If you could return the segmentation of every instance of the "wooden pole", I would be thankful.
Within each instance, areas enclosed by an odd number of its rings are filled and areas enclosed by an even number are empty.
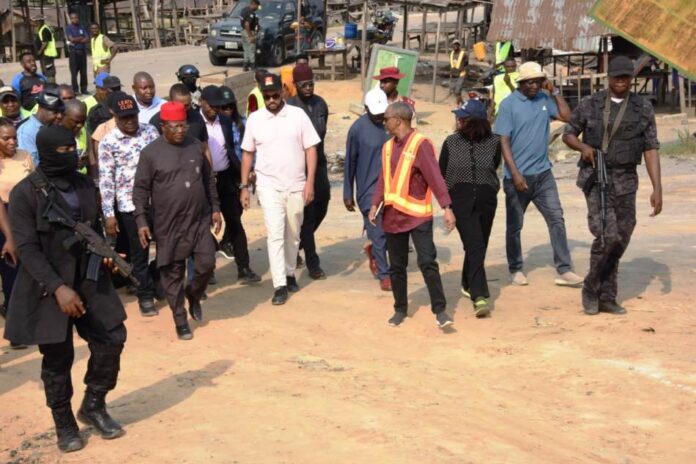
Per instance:
[[[12,54],[12,58],[15,63],[17,60],[16,37],[16,33],[15,16],[14,12],[12,8],[10,8],[11,22],[11,38]]]
[[[424,53],[427,43],[427,34],[426,30],[427,24],[427,17],[428,11],[426,7],[421,7],[423,8],[422,19],[422,23],[420,39],[419,43],[420,47],[420,53]]]
[[[681,113],[685,113],[687,112],[685,90],[685,81],[683,76],[679,75],[678,79],[679,87],[678,91],[680,107],[680,111]]]
[[[161,48],[160,36],[159,35],[159,0],[153,0],[153,10],[152,21],[151,21],[153,29],[154,40],[155,44],[155,48]]]
[[[178,12],[176,2],[175,0],[172,0],[171,6],[172,10],[172,19],[175,36],[175,41],[177,45],[180,45],[180,40],[179,36],[180,32],[179,20],[178,19]]]
[[[366,57],[368,52],[367,47],[367,28],[368,20],[367,22],[368,10],[368,1],[364,0],[363,9],[363,16],[362,20],[363,24],[361,38],[361,69],[362,89],[364,94],[367,90],[367,69]]]
[[[113,5],[114,16],[116,25],[116,30],[118,35],[119,34],[120,36],[121,32],[119,22],[119,17],[117,7],[117,3],[115,0],[112,5]]]
[[[100,25],[101,28],[102,24],[101,26],[100,15],[100,1],[98,0],[94,0],[94,10],[93,15],[94,21]]]
[[[408,35],[408,4],[406,0],[405,0],[403,5],[404,15],[402,46],[403,49],[407,49],[409,44]]]
[[[297,18],[296,41],[296,48],[295,50],[296,54],[301,53],[301,43],[302,37],[301,39],[302,19],[302,0],[297,0]]]
[[[435,59],[433,67],[432,90],[432,102],[434,103],[436,100],[436,83],[438,63],[439,53],[440,34],[441,30],[442,15],[442,11],[438,9],[438,19],[436,32],[435,55]]]
[[[144,48],[143,47],[142,36],[141,37],[140,25],[138,21],[138,16],[136,10],[135,0],[130,0],[131,13],[132,19],[133,24],[134,38],[140,49]]]

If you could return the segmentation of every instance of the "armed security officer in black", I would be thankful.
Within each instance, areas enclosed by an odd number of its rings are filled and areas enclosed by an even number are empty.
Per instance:
[[[657,216],[662,210],[662,190],[655,115],[651,103],[629,90],[634,73],[633,63],[628,57],[618,56],[609,63],[609,89],[598,92],[582,100],[566,127],[563,141],[571,148],[581,152],[580,169],[576,185],[584,190],[588,207],[589,228],[595,238],[591,248],[590,269],[585,279],[582,294],[582,303],[585,314],[594,315],[601,311],[616,314],[625,314],[625,309],[616,303],[618,264],[627,247],[636,223],[636,193],[638,189],[637,167],[645,156],[646,166],[653,189],[650,199],[652,210],[651,216]],[[603,203],[600,194],[600,186],[596,180],[599,169],[598,149],[604,153],[606,172],[606,185]],[[579,133],[583,133],[583,142],[578,139]]]
[[[12,190],[10,197],[10,220],[20,259],[20,263],[5,329],[5,338],[25,344],[37,344],[43,357],[41,374],[47,402],[54,419],[59,449],[64,452],[76,451],[84,447],[71,405],[72,394],[71,369],[74,360],[73,325],[88,344],[90,356],[84,381],[87,388],[78,416],[81,422],[94,426],[103,438],[110,439],[123,435],[124,431],[109,415],[105,408],[105,395],[116,386],[121,354],[126,338],[125,311],[113,287],[108,270],[112,263],[97,261],[97,272],[87,273],[88,263],[94,259],[70,228],[47,220],[54,203],[76,220],[97,226],[99,212],[94,184],[89,178],[77,172],[78,157],[73,132],[60,126],[54,125],[40,128],[37,138],[40,166]]]

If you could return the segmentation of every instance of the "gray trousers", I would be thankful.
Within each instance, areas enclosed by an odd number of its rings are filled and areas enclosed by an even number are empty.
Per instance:
[[[256,42],[250,40],[249,34],[243,29],[242,33],[243,62],[253,65],[255,64],[256,46]]]

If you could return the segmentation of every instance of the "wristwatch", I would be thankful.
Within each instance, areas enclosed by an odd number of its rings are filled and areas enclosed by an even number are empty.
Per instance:
[[[238,187],[240,190],[242,189],[246,189],[250,186],[248,184],[244,184],[240,183],[239,182]]]

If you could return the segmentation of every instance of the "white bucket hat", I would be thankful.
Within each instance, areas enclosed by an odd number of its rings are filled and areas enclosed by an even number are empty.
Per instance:
[[[518,83],[525,80],[543,78],[543,79],[547,78],[547,74],[542,68],[540,64],[535,62],[525,62],[518,68],[519,76],[516,80]]]

